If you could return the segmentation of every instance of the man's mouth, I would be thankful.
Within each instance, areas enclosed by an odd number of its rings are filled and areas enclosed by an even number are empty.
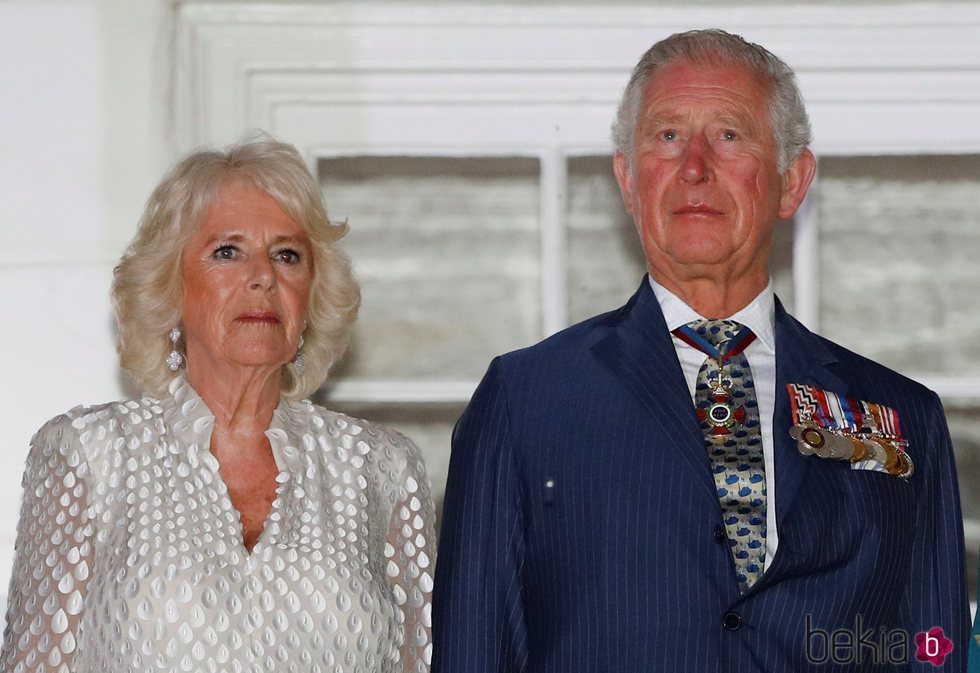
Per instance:
[[[723,212],[704,204],[689,204],[679,208],[674,211],[674,215],[698,215],[713,216],[722,215]]]

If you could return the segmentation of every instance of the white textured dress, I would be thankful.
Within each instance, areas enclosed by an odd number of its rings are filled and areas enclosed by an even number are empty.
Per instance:
[[[263,532],[250,554],[243,545],[241,523],[208,445],[215,418],[184,378],[177,378],[165,396],[76,409],[47,423],[34,437],[24,478],[24,495],[0,666],[2,672],[41,671],[113,672],[182,671],[373,673],[428,671],[430,655],[430,603],[434,558],[433,508],[420,454],[410,440],[378,425],[326,410],[307,402],[281,401],[267,433],[279,471],[277,495]]]

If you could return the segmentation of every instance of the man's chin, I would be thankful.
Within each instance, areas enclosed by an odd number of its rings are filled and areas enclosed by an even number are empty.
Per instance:
[[[666,251],[671,264],[677,266],[696,268],[697,267],[724,267],[731,258],[731,252],[728,247],[706,240],[687,241],[682,245],[672,247]]]

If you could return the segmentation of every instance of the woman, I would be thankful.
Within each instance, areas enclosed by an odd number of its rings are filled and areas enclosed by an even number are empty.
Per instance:
[[[48,422],[34,437],[25,474],[25,489],[0,667],[4,671],[352,671],[428,671],[429,603],[434,556],[433,511],[420,454],[407,438],[377,425],[329,411],[302,399],[317,389],[344,348],[360,297],[346,257],[334,245],[346,229],[329,221],[316,183],[293,148],[263,136],[244,140],[224,153],[199,150],[177,163],[151,196],[136,236],[116,270],[113,291],[121,364],[150,393],[139,399],[73,410]]]

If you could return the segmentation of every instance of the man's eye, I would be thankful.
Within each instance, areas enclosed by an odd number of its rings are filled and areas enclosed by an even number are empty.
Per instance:
[[[677,135],[676,131],[670,130],[666,130],[661,133],[663,140],[670,142],[677,139]]]
[[[284,249],[276,252],[274,256],[278,261],[291,265],[296,264],[300,261],[301,257],[297,251],[290,249]]]
[[[739,136],[735,131],[731,130],[724,130],[722,133],[722,138],[728,141],[737,140]]]
[[[236,258],[238,251],[233,245],[223,245],[219,247],[212,253],[212,257],[219,260],[231,260]]]

